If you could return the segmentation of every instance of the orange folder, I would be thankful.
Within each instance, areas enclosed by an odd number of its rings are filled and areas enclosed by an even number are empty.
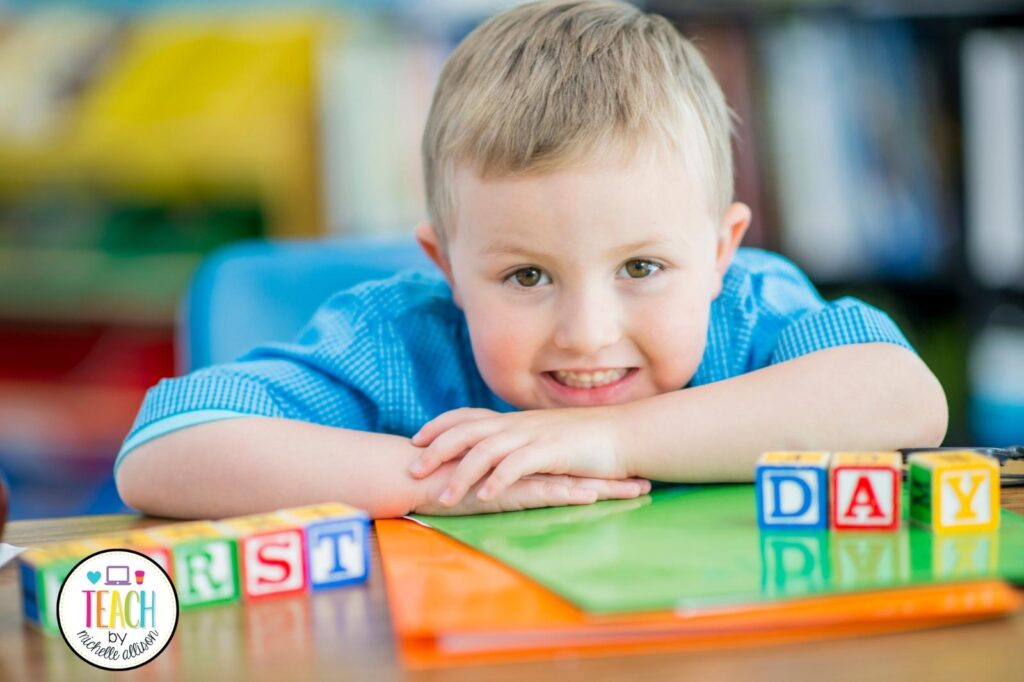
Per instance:
[[[875,634],[962,623],[1006,614],[1021,607],[1021,597],[1003,581],[993,580],[922,586],[727,607],[605,615],[588,614],[505,565],[441,533],[408,520],[390,519],[375,522],[390,610],[402,663],[411,669],[574,656],[604,656],[758,645]]]

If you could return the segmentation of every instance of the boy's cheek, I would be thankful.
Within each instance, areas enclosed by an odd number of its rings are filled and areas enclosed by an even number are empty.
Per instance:
[[[529,389],[531,369],[534,364],[537,345],[530,333],[522,324],[510,324],[508,320],[494,317],[487,321],[478,320],[479,324],[475,326],[470,322],[470,334],[475,361],[482,377],[491,389],[505,400],[515,405],[521,401],[522,394]]]
[[[658,393],[676,390],[685,387],[691,380],[700,365],[706,346],[708,331],[708,316],[698,309],[683,310],[677,315],[667,315],[660,318],[661,324],[648,328],[647,338],[650,342],[647,355],[654,367],[654,383]]]

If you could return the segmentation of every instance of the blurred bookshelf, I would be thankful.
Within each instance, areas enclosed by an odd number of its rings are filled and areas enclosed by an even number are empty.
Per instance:
[[[0,4],[0,433],[0,469],[11,481],[14,518],[121,510],[106,478],[146,388],[182,369],[174,365],[174,327],[178,303],[197,264],[216,247],[241,239],[406,232],[424,215],[419,141],[436,78],[449,51],[478,21],[510,3],[499,0],[256,2],[85,0],[65,4],[16,1]],[[1024,432],[1024,192],[1024,5],[1002,0],[752,0],[652,1],[641,4],[673,20],[703,51],[737,114],[737,198],[752,205],[755,217],[746,244],[778,250],[803,266],[827,298],[853,294],[890,312],[945,386],[952,411],[947,444],[1006,445]]]
[[[1018,2],[814,0],[695,2],[652,1],[645,6],[668,17],[704,50],[740,120],[737,150],[737,197],[754,206],[753,242],[782,252],[803,267],[828,299],[852,294],[891,313],[944,385],[951,409],[946,445],[1006,445],[1024,439],[1024,197],[1024,6]]]

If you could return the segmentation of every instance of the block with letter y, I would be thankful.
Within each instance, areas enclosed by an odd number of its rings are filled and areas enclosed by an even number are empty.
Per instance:
[[[939,532],[956,531],[990,531],[998,528],[1000,519],[999,497],[1000,491],[999,465],[995,459],[970,451],[915,453],[909,458],[910,514],[914,522]]]
[[[824,530],[828,529],[827,480],[830,457],[828,452],[765,452],[758,461],[755,478],[759,528],[763,529]]]
[[[339,503],[325,503],[307,507],[293,508],[282,511],[282,515],[298,524],[304,529],[307,557],[308,583],[309,589],[316,590],[364,582],[368,576],[369,557],[368,548],[369,516],[364,511]]]

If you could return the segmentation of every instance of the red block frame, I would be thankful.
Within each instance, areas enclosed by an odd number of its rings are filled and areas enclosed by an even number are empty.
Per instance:
[[[902,474],[900,470],[888,466],[876,465],[840,465],[830,469],[829,476],[829,517],[830,527],[836,530],[889,530],[894,531],[899,529],[902,516]],[[890,523],[882,524],[851,524],[841,522],[838,511],[838,473],[845,471],[875,471],[881,470],[892,474],[893,515]]]

